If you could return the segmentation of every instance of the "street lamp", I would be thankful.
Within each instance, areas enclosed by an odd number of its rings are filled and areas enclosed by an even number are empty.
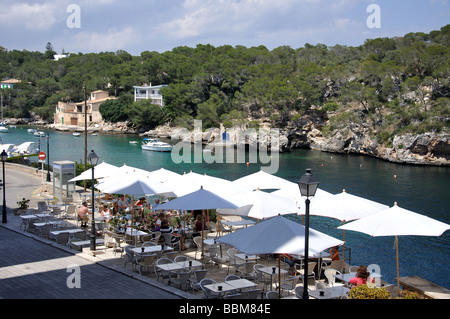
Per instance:
[[[46,135],[47,147],[47,178],[47,182],[49,182],[51,181],[50,174],[50,170],[49,172],[50,167],[49,162],[50,157],[49,146],[49,140],[50,138],[49,133],[48,131]]]
[[[300,190],[301,196],[306,197],[305,204],[306,204],[305,223],[305,247],[304,280],[303,278],[304,284],[303,299],[308,299],[308,286],[307,284],[308,280],[308,276],[309,238],[309,213],[310,197],[314,197],[319,184],[315,177],[311,173],[311,169],[307,168],[305,173],[298,182],[298,185]]]
[[[99,158],[98,157],[95,153],[93,149],[90,154],[89,154],[87,158],[89,163],[92,167],[91,166],[92,174],[92,186],[91,184],[92,192],[92,197],[91,201],[92,207],[91,209],[92,213],[91,232],[90,239],[90,250],[92,251],[96,250],[96,233],[95,228],[94,211],[95,207],[94,194],[95,196],[94,189],[95,180],[94,175],[94,166],[96,166]]]
[[[8,155],[4,149],[0,155],[0,157],[2,162],[3,170],[3,198],[2,217],[2,223],[7,223],[6,208],[6,203],[5,184],[5,161],[7,160],[8,156]]]

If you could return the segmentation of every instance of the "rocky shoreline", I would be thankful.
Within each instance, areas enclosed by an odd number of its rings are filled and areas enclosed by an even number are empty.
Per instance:
[[[280,130],[278,142],[280,153],[301,148],[318,150],[333,153],[348,153],[365,155],[396,163],[417,165],[450,166],[450,135],[427,132],[416,135],[408,133],[400,136],[395,136],[392,143],[392,147],[386,147],[379,144],[376,138],[369,134],[370,128],[362,125],[356,125],[333,131],[325,136],[320,129],[322,125],[310,121],[297,125],[290,125]],[[120,134],[138,134],[143,137],[169,138],[194,142],[194,136],[192,132],[186,136],[186,129],[164,125],[149,131],[142,131],[134,127],[129,120],[125,122],[111,123],[104,122],[87,126],[89,132]],[[63,131],[84,131],[84,126],[79,126],[48,124],[43,121],[37,121],[29,119],[8,119],[8,125],[41,125],[48,129]],[[202,144],[210,144],[221,140],[221,134],[226,130],[222,127],[217,129],[209,129],[202,133]],[[234,127],[225,131],[229,133],[231,141],[239,139],[240,135],[246,135],[245,129]],[[259,141],[249,140],[245,143],[259,143]],[[270,147],[270,143],[264,146]],[[266,131],[270,130],[266,126]]]

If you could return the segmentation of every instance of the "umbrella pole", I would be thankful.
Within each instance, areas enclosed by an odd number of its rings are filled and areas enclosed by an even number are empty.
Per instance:
[[[279,254],[278,257],[278,268],[279,284],[278,288],[279,292],[279,299],[281,299],[281,259]]]
[[[345,230],[343,230],[343,273],[345,273]],[[343,224],[345,224],[345,221],[343,221]]]
[[[204,214],[204,210],[202,210],[202,217],[201,230],[202,252],[202,261],[204,264],[204,229],[203,224],[204,226],[204,222],[203,218],[205,217]]]
[[[398,236],[395,237],[396,247],[396,254],[397,270],[397,283],[398,295],[400,295],[400,291],[399,278],[399,266],[398,249]]]

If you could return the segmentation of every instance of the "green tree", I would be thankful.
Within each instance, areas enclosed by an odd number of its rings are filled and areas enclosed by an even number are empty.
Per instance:
[[[138,127],[148,129],[152,129],[159,125],[163,123],[164,115],[163,111],[159,105],[152,104],[150,100],[143,100],[132,103],[127,110],[127,114],[132,123]]]

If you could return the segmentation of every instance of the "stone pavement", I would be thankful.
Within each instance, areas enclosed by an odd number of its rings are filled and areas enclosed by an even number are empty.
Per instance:
[[[124,298],[137,299],[141,298],[160,299],[195,299],[196,297],[172,287],[164,285],[153,279],[141,276],[135,272],[114,265],[102,264],[102,261],[89,254],[79,254],[75,251],[29,233],[20,230],[20,217],[13,215],[12,208],[17,208],[16,201],[23,197],[32,198],[32,202],[39,200],[38,196],[35,192],[41,185],[40,177],[12,169],[7,169],[6,178],[7,205],[8,209],[6,224],[0,224],[0,299],[51,299],[55,298],[70,299],[115,299]]]

